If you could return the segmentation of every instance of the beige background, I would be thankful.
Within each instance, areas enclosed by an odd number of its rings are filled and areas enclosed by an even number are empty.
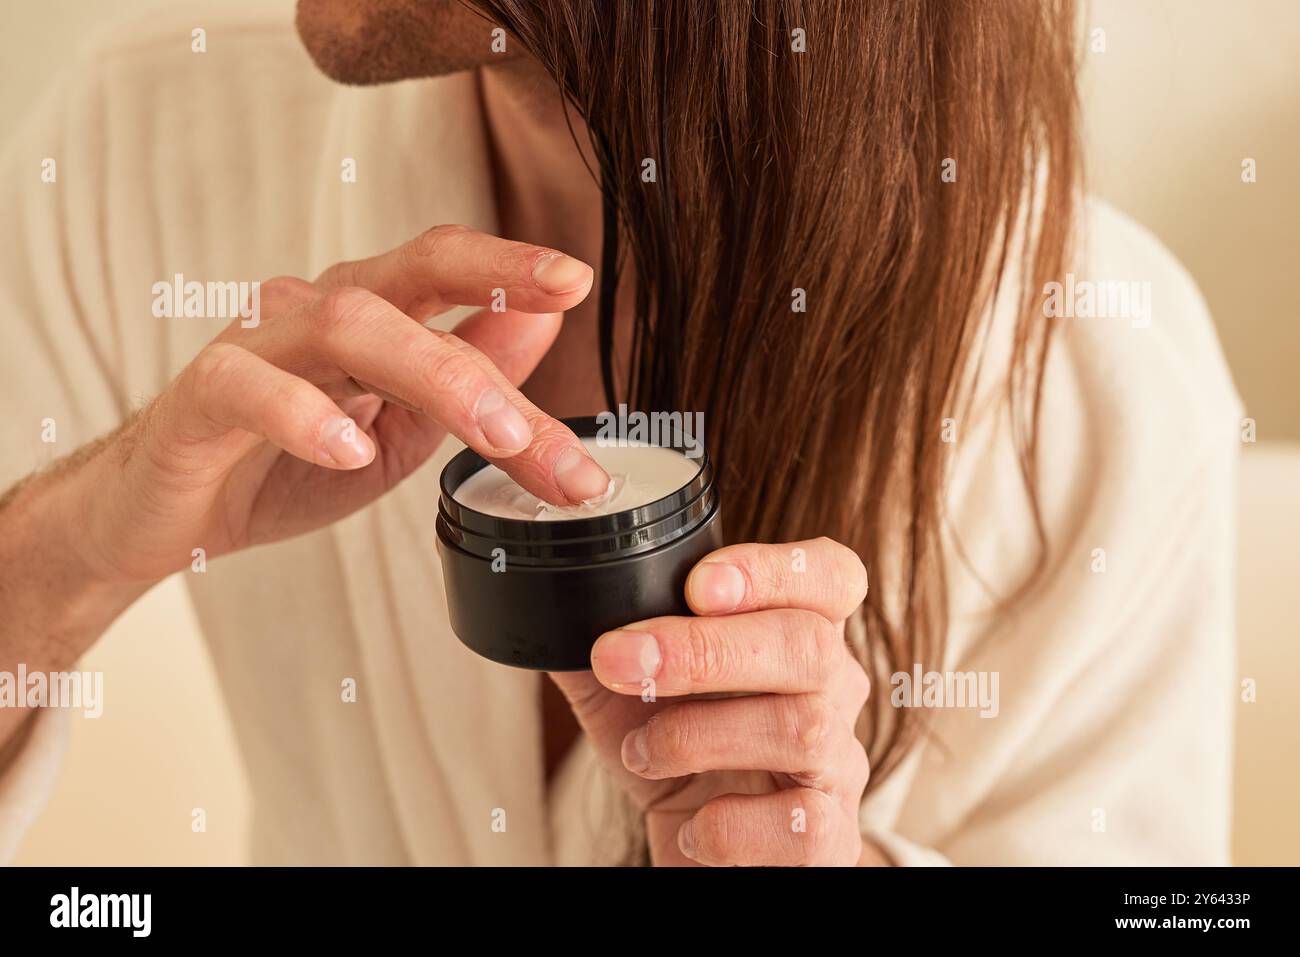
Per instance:
[[[1300,439],[1300,391],[1295,366],[1300,357],[1300,301],[1291,285],[1300,255],[1300,165],[1300,3],[1295,0],[1107,0],[1093,3],[1086,24],[1105,30],[1107,52],[1086,54],[1083,90],[1091,189],[1139,220],[1163,240],[1194,276],[1206,298],[1249,415],[1257,420],[1260,439]],[[1240,178],[1244,158],[1256,160],[1258,182],[1247,185]]]
[[[1104,29],[1106,52],[1087,52],[1083,86],[1090,187],[1152,229],[1190,269],[1207,298],[1242,396],[1264,442],[1300,438],[1300,315],[1291,284],[1300,250],[1295,222],[1300,196],[1300,4],[1294,0],[1096,0],[1083,16],[1086,31]],[[54,801],[25,841],[19,864],[235,864],[244,861],[248,798],[226,713],[183,589],[171,579],[126,614],[88,656],[82,667],[105,671],[105,713],[96,721],[76,719],[69,758]],[[1276,444],[1247,450],[1242,489],[1241,674],[1258,680],[1258,702],[1241,707],[1238,735],[1236,858],[1239,863],[1300,863],[1300,788],[1294,758],[1300,751],[1300,652],[1297,648],[1296,542],[1300,537],[1300,448]],[[107,20],[147,10],[156,0],[44,0],[11,10],[0,50],[0,123],[9,128],[76,45]],[[1256,159],[1259,182],[1241,183],[1241,162]],[[191,830],[195,808],[206,811],[206,832]]]

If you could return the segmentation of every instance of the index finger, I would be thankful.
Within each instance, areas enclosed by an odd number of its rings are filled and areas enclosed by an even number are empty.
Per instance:
[[[586,298],[592,286],[594,272],[586,263],[547,247],[510,241],[459,225],[441,225],[432,228],[399,247],[369,259],[337,263],[326,270],[314,283],[322,292],[351,287],[367,288],[408,314],[423,310],[430,315],[454,305],[499,306],[519,312],[541,314],[568,310]]]
[[[553,504],[578,504],[601,496],[611,480],[569,428],[531,404],[481,352],[458,337],[424,327],[368,289],[346,286],[299,310],[297,322],[274,324],[300,348],[305,339],[310,352],[350,377],[433,419],[480,454],[491,459],[522,487]]]

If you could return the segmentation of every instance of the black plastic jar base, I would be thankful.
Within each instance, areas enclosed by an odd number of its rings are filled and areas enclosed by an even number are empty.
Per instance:
[[[657,616],[690,614],[683,595],[687,574],[698,561],[724,543],[717,509],[689,534],[655,550],[596,565],[551,568],[507,565],[503,571],[492,571],[492,561],[459,550],[440,533],[438,542],[446,583],[450,620],[453,630],[466,646],[486,658],[515,667],[552,671],[589,670],[591,648],[600,634],[627,624]]]

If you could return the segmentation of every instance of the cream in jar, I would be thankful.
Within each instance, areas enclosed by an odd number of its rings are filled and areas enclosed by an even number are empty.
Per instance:
[[[460,505],[494,517],[521,520],[554,521],[607,515],[643,506],[671,494],[689,483],[700,470],[700,462],[674,449],[648,445],[601,445],[597,439],[587,438],[583,441],[588,452],[611,477],[610,487],[602,498],[581,505],[559,506],[548,503],[519,486],[502,470],[494,466],[483,468],[466,479],[454,492],[454,498]]]

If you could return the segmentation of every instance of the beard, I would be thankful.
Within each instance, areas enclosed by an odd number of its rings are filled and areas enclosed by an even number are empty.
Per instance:
[[[297,0],[296,26],[301,40],[318,68],[333,80],[349,85],[372,85],[410,78],[441,76],[514,59],[517,42],[510,38],[504,53],[492,51],[494,24],[458,0]]]

